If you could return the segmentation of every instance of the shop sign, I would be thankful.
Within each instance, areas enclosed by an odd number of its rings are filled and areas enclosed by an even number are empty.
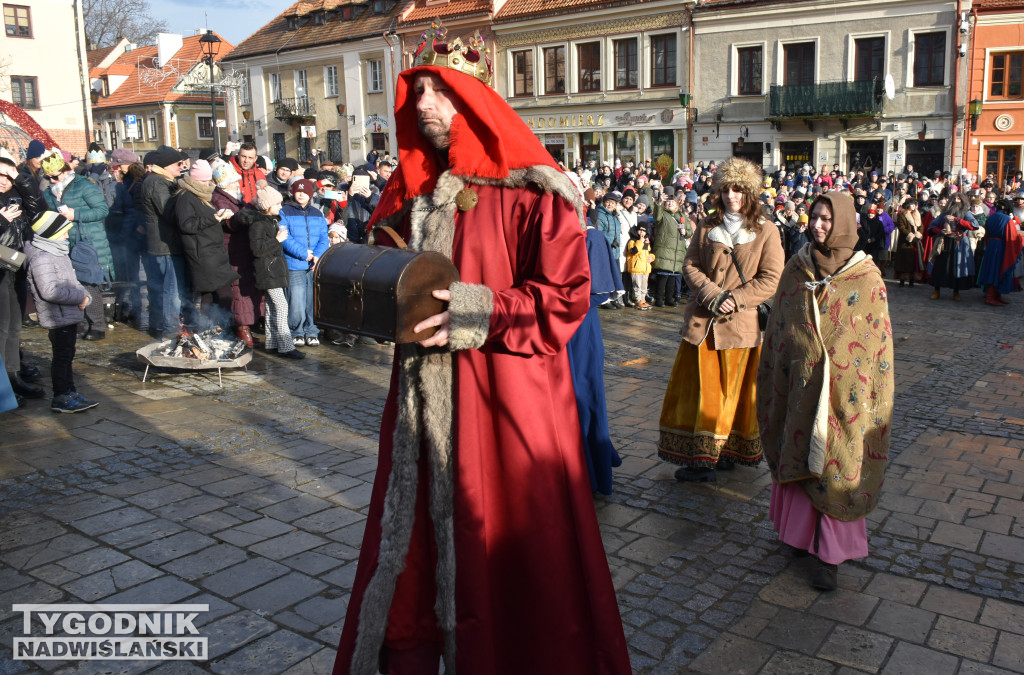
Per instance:
[[[604,114],[595,115],[591,114],[579,114],[577,115],[545,116],[534,116],[525,118],[527,126],[532,129],[583,127],[604,126]]]
[[[372,114],[367,117],[364,123],[364,129],[375,133],[388,131],[389,127],[387,118],[377,114]]]
[[[620,116],[616,116],[615,119],[616,123],[620,126],[634,126],[648,124],[652,123],[655,119],[656,115],[653,114],[647,115],[642,114],[638,115],[633,115],[628,112]]]
[[[544,145],[565,145],[565,138],[564,134],[546,134],[544,137]]]

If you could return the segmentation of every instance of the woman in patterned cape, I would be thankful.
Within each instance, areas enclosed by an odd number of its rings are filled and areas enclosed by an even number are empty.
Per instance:
[[[789,261],[782,275],[766,331],[757,380],[757,410],[763,450],[774,480],[769,513],[782,542],[819,558],[811,584],[825,591],[836,588],[838,565],[848,559],[868,556],[865,517],[877,506],[887,461],[893,401],[893,348],[886,289],[879,270],[869,256],[853,250],[858,238],[854,201],[844,193],[830,192],[816,199],[809,224],[814,239]]]

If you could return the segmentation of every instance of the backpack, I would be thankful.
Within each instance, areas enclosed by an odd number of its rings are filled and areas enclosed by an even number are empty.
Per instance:
[[[101,266],[98,251],[82,234],[82,226],[75,226],[75,245],[70,251],[69,256],[77,278],[83,284],[99,286],[105,290],[109,289],[112,285],[108,272]]]

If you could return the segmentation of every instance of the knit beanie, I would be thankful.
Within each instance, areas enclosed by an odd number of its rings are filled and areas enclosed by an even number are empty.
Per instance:
[[[316,191],[315,183],[308,179],[301,179],[292,184],[290,188],[291,194],[294,196],[297,192],[301,191],[307,194],[311,198],[313,197]]]
[[[225,189],[236,182],[240,181],[241,177],[230,163],[218,158],[211,162],[212,177],[218,188]]]
[[[29,144],[27,150],[26,159],[29,160],[37,158],[43,155],[46,150],[45,146],[40,140],[33,139]]]
[[[208,161],[201,159],[196,159],[191,165],[189,173],[190,177],[198,181],[211,181],[213,176],[211,167]]]
[[[257,190],[256,195],[256,205],[262,212],[266,212],[275,205],[284,202],[281,193],[276,189],[268,185],[265,185]]]

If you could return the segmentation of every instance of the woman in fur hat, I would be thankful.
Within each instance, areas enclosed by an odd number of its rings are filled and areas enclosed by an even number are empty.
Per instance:
[[[731,469],[735,463],[754,466],[760,462],[762,454],[755,409],[755,382],[762,339],[756,307],[773,296],[783,268],[784,253],[778,230],[763,216],[758,197],[763,180],[759,168],[748,161],[732,157],[714,173],[711,214],[698,224],[684,260],[683,277],[691,291],[691,299],[685,306],[681,341],[663,404],[660,422],[659,458],[683,466],[674,474],[679,481],[716,481],[716,468]]]
[[[865,518],[877,506],[887,462],[894,392],[892,332],[888,313],[886,288],[879,269],[869,255],[855,251],[857,228],[853,199],[842,193],[832,191],[815,200],[810,221],[812,241],[790,260],[782,277],[765,333],[763,356],[757,376],[757,422],[773,482],[769,514],[781,540],[801,555],[812,554],[818,558],[811,585],[824,591],[837,587],[838,564],[869,555]]]

